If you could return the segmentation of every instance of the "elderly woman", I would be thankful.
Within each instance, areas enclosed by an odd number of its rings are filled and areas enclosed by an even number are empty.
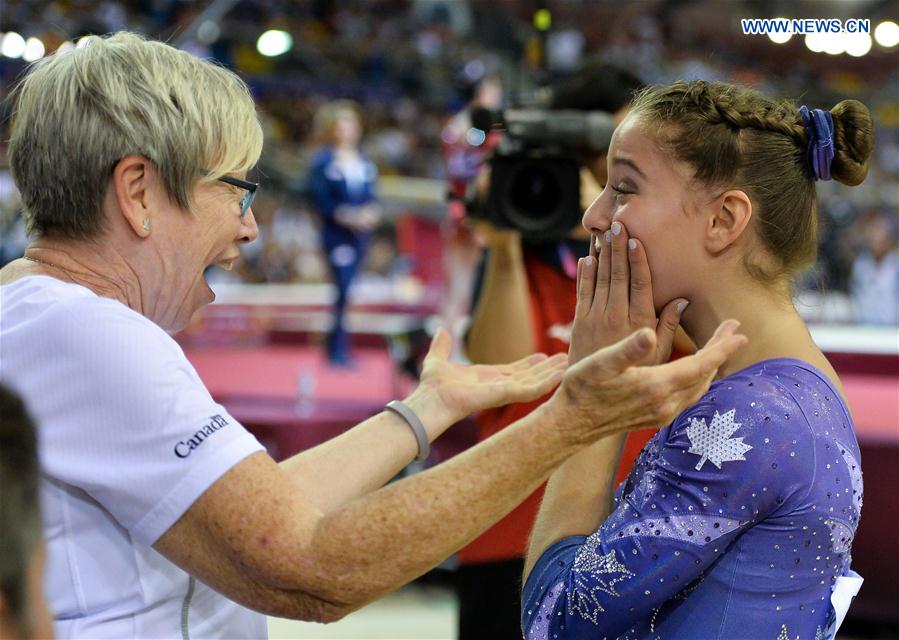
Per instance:
[[[34,240],[23,257],[0,270],[2,367],[0,377],[26,398],[40,427],[43,519],[47,550],[46,590],[58,633],[62,637],[265,637],[265,618],[255,612],[322,621],[335,620],[427,571],[503,516],[574,452],[611,433],[665,423],[706,389],[717,368],[744,340],[728,325],[697,356],[659,367],[637,367],[657,345],[656,333],[646,328],[566,369],[565,357],[534,356],[510,365],[463,367],[447,362],[450,338],[444,331],[435,336],[418,386],[409,397],[331,441],[279,464],[209,393],[169,333],[177,330],[214,297],[202,274],[211,264],[230,269],[242,244],[258,236],[250,205],[256,188],[245,176],[259,158],[262,135],[246,86],[231,72],[165,45],[122,32],[37,63],[17,90],[9,155]],[[541,396],[560,382],[559,389],[542,408],[452,461],[381,488],[449,426],[472,411]]]

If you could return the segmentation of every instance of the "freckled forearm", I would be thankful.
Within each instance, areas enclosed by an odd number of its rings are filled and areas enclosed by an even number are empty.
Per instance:
[[[573,452],[573,447],[556,434],[547,422],[551,417],[538,411],[480,445],[433,469],[396,483],[349,504],[322,519],[315,531],[309,551],[323,578],[330,582],[322,592],[324,598],[355,608],[387,593],[427,571],[467,543],[507,513],[529,495],[566,456]]]
[[[386,410],[367,420],[337,437],[309,450],[300,453],[280,463],[279,466],[310,501],[324,514],[328,514],[350,501],[372,492],[383,486],[412,461],[418,452],[418,444],[410,427],[402,418]],[[431,390],[419,387],[404,401],[422,421],[431,443],[441,435],[456,419],[447,414]],[[322,483],[321,478],[328,478],[328,482]]]
[[[382,413],[329,441],[281,462],[279,466],[316,507],[326,514],[351,500],[375,490],[384,485],[412,460],[416,452],[416,442],[408,426],[402,423],[399,417]],[[329,478],[329,483],[320,482],[323,477]]]
[[[334,620],[398,588],[437,565],[510,511],[537,487],[555,467],[579,447],[575,442],[577,413],[569,409],[566,401],[550,401],[522,420],[484,442],[441,465],[323,512],[269,457],[258,453],[243,461],[202,495],[186,514],[153,545],[158,551],[205,583],[243,605],[268,614],[325,622]],[[326,483],[351,472],[352,460],[342,468],[332,468]],[[255,513],[250,504],[266,505],[263,514]],[[409,456],[415,439],[409,436]]]

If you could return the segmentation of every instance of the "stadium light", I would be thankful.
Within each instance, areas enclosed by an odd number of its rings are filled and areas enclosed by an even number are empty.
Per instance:
[[[262,55],[268,57],[273,57],[281,55],[290,50],[292,46],[292,38],[290,34],[282,30],[268,30],[260,35],[257,41],[257,51]]]
[[[811,51],[815,53],[819,53],[824,52],[826,43],[825,40],[825,34],[818,32],[807,33],[805,37],[805,46]]]
[[[773,30],[768,31],[768,36],[771,41],[777,44],[783,44],[787,42],[792,38],[792,34],[788,32],[776,32]],[[782,18],[775,18],[776,21],[784,22],[788,19]]]
[[[9,58],[21,58],[25,51],[26,44],[24,38],[16,32],[10,31],[5,34],[0,45],[0,54]]]
[[[845,53],[846,49],[846,40],[844,34],[840,33],[822,33],[823,51],[830,55],[839,55]]]
[[[881,47],[888,48],[892,48],[899,44],[899,26],[896,22],[890,21],[885,21],[878,24],[874,31],[874,38]]]
[[[38,37],[29,37],[25,43],[25,48],[22,57],[26,62],[33,62],[43,57],[45,53],[45,45]]]
[[[792,34],[788,33],[784,33],[771,31],[768,34],[769,39],[773,42],[777,44],[783,44],[787,42],[792,38]]]
[[[868,53],[872,46],[872,40],[869,34],[861,32],[862,33],[850,33],[844,34],[845,50],[848,55],[855,57],[862,57]]]

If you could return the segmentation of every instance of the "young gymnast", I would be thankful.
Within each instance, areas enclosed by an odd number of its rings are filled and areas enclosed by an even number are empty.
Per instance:
[[[531,540],[522,599],[522,626],[527,638],[723,638],[818,639],[831,637],[861,581],[850,570],[850,551],[862,504],[862,480],[853,422],[838,377],[813,340],[791,301],[791,277],[813,260],[817,246],[815,181],[834,179],[851,186],[863,181],[873,144],[873,125],[867,107],[850,99],[828,111],[799,107],[735,85],[697,81],[649,88],[640,93],[610,143],[608,186],[584,215],[584,225],[596,234],[596,251],[580,262],[578,300],[570,358],[573,363],[597,347],[643,325],[657,328],[660,359],[665,357],[678,321],[697,344],[704,344],[723,319],[736,318],[749,343],[725,364],[709,391],[655,436],[641,454],[627,481],[615,492],[611,482],[622,438],[605,438],[567,461],[551,477]]]

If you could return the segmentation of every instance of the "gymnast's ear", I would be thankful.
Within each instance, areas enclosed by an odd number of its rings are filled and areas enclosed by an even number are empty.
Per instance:
[[[743,190],[733,189],[723,193],[705,207],[703,213],[707,215],[704,243],[706,249],[711,253],[716,255],[722,253],[740,241],[748,227],[751,219],[753,210],[752,203],[748,195]]]

